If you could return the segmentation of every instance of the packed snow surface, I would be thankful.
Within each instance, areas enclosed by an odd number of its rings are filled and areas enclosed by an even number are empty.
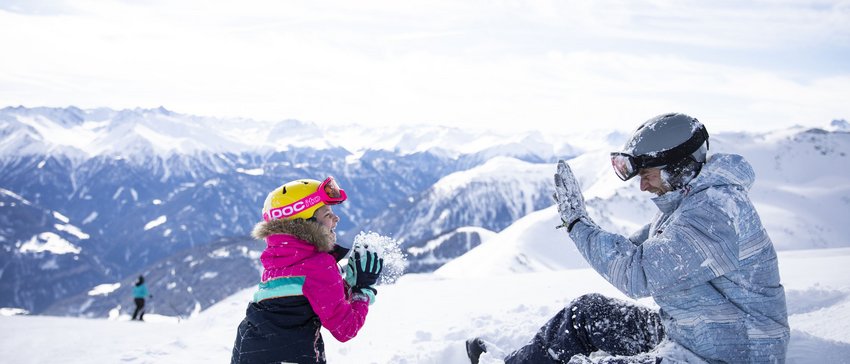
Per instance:
[[[509,351],[525,343],[544,322],[574,298],[592,292],[627,299],[590,268],[486,276],[441,276],[432,274],[404,275],[395,284],[379,286],[379,299],[372,305],[365,325],[356,338],[346,343],[339,343],[327,332],[323,333],[329,363],[467,363],[463,342],[469,337],[481,336]],[[189,319],[181,321],[152,314],[145,315],[148,322],[129,321],[125,315],[111,320],[36,316],[18,316],[0,317],[0,330],[6,334],[0,344],[0,355],[4,362],[25,363],[53,362],[60,358],[63,363],[215,363],[228,362],[237,326],[242,319],[253,289],[246,289]],[[787,363],[850,363],[850,248],[788,251],[779,253],[781,276],[786,289],[792,334]],[[158,305],[166,305],[153,299],[149,302],[155,313]],[[654,306],[650,299],[641,299],[638,304]],[[564,247],[573,244],[564,236]]]

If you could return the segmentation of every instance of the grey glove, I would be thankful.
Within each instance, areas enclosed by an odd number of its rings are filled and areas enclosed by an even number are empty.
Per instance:
[[[563,223],[560,227],[567,227],[569,233],[577,221],[583,218],[588,219],[583,196],[579,185],[568,164],[564,160],[559,160],[557,168],[557,172],[554,176],[555,188],[555,192],[554,196],[558,205],[558,210]]]

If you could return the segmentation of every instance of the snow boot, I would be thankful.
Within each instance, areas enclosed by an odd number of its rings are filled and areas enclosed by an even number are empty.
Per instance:
[[[481,339],[476,337],[466,340],[466,350],[471,363],[472,364],[478,364],[481,354],[487,351],[486,347],[484,343]]]

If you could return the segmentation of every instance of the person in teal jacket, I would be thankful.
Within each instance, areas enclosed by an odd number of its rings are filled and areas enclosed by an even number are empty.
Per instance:
[[[131,319],[132,320],[136,320],[138,316],[138,321],[144,321],[143,318],[144,314],[145,298],[151,297],[147,288],[144,282],[144,277],[140,275],[138,279],[133,288],[133,292],[134,302],[136,307]]]

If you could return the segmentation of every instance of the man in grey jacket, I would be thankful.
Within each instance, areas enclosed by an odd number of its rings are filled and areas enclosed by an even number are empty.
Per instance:
[[[560,160],[555,177],[555,195],[563,225],[581,253],[594,269],[630,298],[651,296],[660,307],[658,311],[595,294],[579,297],[552,318],[528,344],[507,356],[505,363],[587,363],[591,352],[603,351],[611,355],[597,360],[607,363],[654,363],[696,359],[712,363],[784,363],[789,335],[784,289],[780,282],[776,251],[746,193],[754,181],[753,169],[740,155],[716,154],[707,159],[708,135],[700,121],[683,114],[665,114],[651,119],[640,126],[621,152],[612,153],[612,163],[617,174],[624,181],[636,176],[641,178],[640,189],[656,195],[653,199],[660,211],[652,221],[630,237],[609,233],[597,226],[587,215],[579,186],[568,165]],[[487,346],[479,338],[466,342],[470,358],[474,363]]]

